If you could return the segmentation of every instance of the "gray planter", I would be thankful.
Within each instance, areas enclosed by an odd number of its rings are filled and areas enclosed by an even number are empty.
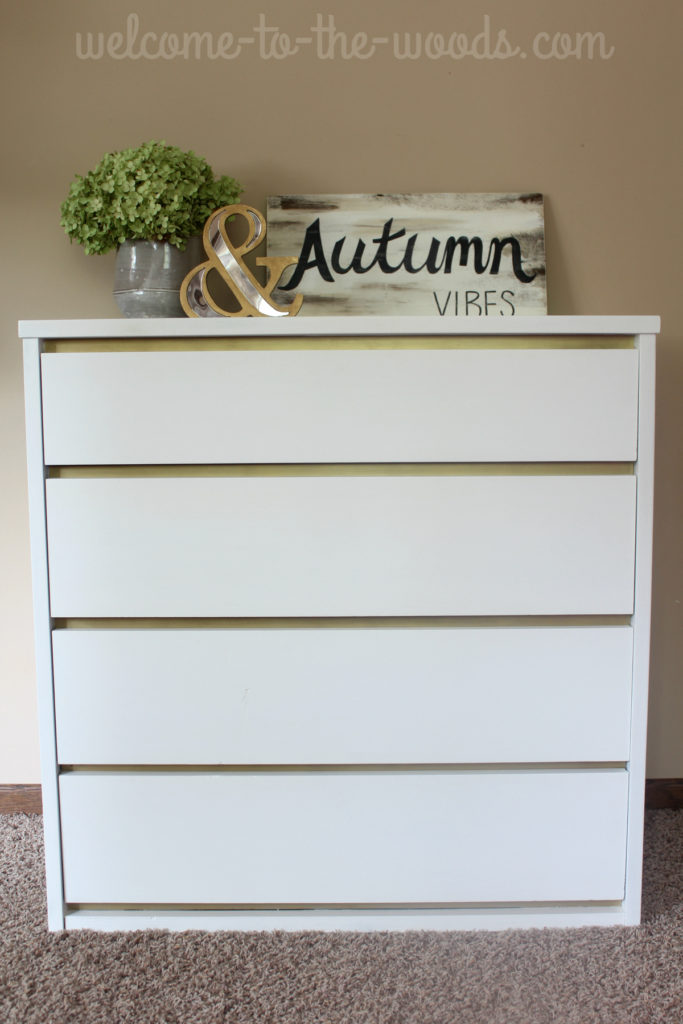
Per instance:
[[[180,317],[185,315],[180,302],[179,293],[180,286],[187,273],[205,259],[201,238],[197,236],[188,240],[185,252],[166,242],[135,240],[123,242],[118,248],[115,269],[114,297],[124,317]]]

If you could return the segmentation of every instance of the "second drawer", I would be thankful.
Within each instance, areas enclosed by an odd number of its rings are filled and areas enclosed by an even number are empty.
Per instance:
[[[471,476],[190,478],[122,478],[48,479],[46,485],[51,613],[56,617],[290,617],[631,614],[633,610],[636,480],[632,475]]]

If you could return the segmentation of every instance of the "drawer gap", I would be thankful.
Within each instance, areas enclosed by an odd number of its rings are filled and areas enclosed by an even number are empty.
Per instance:
[[[48,467],[48,477],[60,479],[105,478],[162,478],[229,477],[234,478],[257,477],[293,477],[452,476],[555,476],[634,475],[634,462],[470,462],[448,463],[438,462],[400,463],[270,463],[248,464],[158,464],[98,465],[52,465]]]
[[[627,762],[576,762],[478,763],[474,762],[462,763],[341,764],[191,764],[180,765],[148,764],[61,764],[60,774],[114,774],[122,775],[143,773],[160,775],[205,773],[218,774],[268,773],[273,774],[348,773],[401,773],[406,774],[447,772],[465,774],[504,773],[570,772],[591,771],[596,773],[627,769]]]
[[[414,910],[497,910],[563,908],[614,908],[622,906],[622,901],[558,901],[500,902],[419,902],[395,903],[298,903],[259,904],[239,903],[234,904],[206,903],[185,904],[181,903],[66,903],[65,908],[67,913],[107,911],[115,912],[138,911],[158,912],[171,911],[183,912],[192,911],[200,912],[243,911],[285,911],[394,910],[408,912]]]
[[[358,628],[379,629],[405,628],[426,629],[439,628],[508,627],[512,628],[630,626],[631,615],[588,615],[540,616],[448,616],[322,617],[230,617],[91,618],[56,618],[52,620],[52,630],[181,629],[354,629]]]
[[[195,338],[163,339],[69,339],[47,340],[43,341],[43,349],[46,353],[161,351],[237,351],[254,350],[277,351],[315,350],[476,349],[635,349],[635,338],[631,335],[588,335],[498,336],[494,335],[468,336],[444,336],[424,335],[396,336],[330,336],[290,337]]]

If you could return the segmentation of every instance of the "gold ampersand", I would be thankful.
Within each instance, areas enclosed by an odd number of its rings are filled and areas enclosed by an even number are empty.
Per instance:
[[[257,266],[266,266],[268,281],[262,286],[241,258],[264,241],[266,233],[265,219],[259,211],[245,204],[233,204],[214,211],[207,220],[203,232],[203,243],[208,259],[192,270],[185,278],[180,289],[181,304],[188,317],[268,316],[279,317],[298,314],[303,299],[301,294],[286,297],[276,302],[271,296],[285,268],[298,262],[297,257],[256,257]],[[207,290],[206,275],[211,268],[217,270],[236,298],[240,308],[236,311],[225,310],[215,302]],[[239,215],[247,221],[248,230],[246,240],[235,246],[228,237],[226,227],[227,220]]]

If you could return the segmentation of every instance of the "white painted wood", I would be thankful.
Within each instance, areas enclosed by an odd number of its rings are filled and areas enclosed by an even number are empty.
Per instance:
[[[23,346],[25,397],[27,464],[34,621],[35,654],[38,698],[38,723],[40,743],[42,808],[45,838],[46,879],[49,927],[54,931],[64,927],[62,864],[59,835],[60,827],[53,689],[52,683],[51,628],[46,539],[45,492],[40,374],[40,343],[38,339],[26,339]]]
[[[627,626],[598,628],[396,629],[58,630],[53,641],[59,759],[65,764],[364,764],[625,761],[629,758],[632,632]]]
[[[628,780],[626,771],[484,772],[403,772],[88,773],[70,773],[60,778],[66,900],[72,903],[400,903],[494,901],[623,900]]]
[[[643,816],[638,809],[644,806],[645,786],[650,640],[653,518],[655,421],[655,336],[642,336],[637,340],[640,363],[640,376],[638,458],[636,466],[638,493],[634,623],[633,688],[631,724],[630,797],[632,811],[629,818],[626,907],[628,924],[637,925],[640,920],[643,842]]]
[[[137,917],[110,912],[70,915],[64,924],[57,794],[49,615],[630,614],[633,602],[635,493],[637,483],[638,542],[636,552],[630,771],[207,772],[129,775],[125,770],[93,777],[79,772],[63,776],[69,814],[63,821],[66,862],[80,886],[99,873],[108,878],[108,866],[115,861],[114,885],[146,884],[144,874],[155,875],[161,863],[161,883],[170,883],[164,902],[178,904],[182,885],[199,883],[204,865],[183,860],[183,844],[195,838],[195,820],[217,829],[217,847],[211,847],[212,833],[191,854],[208,850],[215,877],[222,853],[258,876],[256,885],[268,885],[273,872],[257,870],[272,850],[275,835],[275,866],[287,884],[268,894],[276,905],[287,902],[286,885],[321,881],[315,843],[329,843],[338,859],[334,878],[343,878],[347,860],[351,867],[350,882],[400,890],[395,910],[307,910],[302,917],[295,912],[237,912],[234,916],[196,912],[163,912],[164,927],[187,927],[188,919],[203,927],[289,928],[508,927],[638,922],[640,897],[644,742],[649,637],[654,348],[653,338],[636,336],[635,351],[625,353],[624,366],[635,355],[640,365],[640,422],[635,477],[566,477],[556,484],[553,477],[447,478],[445,496],[434,489],[435,478],[404,478],[395,483],[360,479],[256,481],[253,489],[247,480],[49,480],[54,596],[59,592],[67,601],[48,607],[38,338],[176,339],[182,346],[202,338],[266,342],[295,350],[305,339],[432,337],[437,345],[452,335],[467,350],[489,345],[491,336],[501,340],[497,355],[508,357],[507,338],[514,347],[529,345],[544,350],[570,339],[570,344],[610,348],[616,337],[653,334],[660,328],[657,317],[514,318],[495,324],[491,320],[419,317],[318,318],[272,323],[259,320],[192,322],[182,320],[33,322],[24,325],[33,550],[50,927],[145,927],[160,921],[157,912],[140,903]],[[624,713],[625,699],[618,700],[616,663],[605,654],[602,676],[593,693],[578,663],[571,680],[571,657],[556,676],[552,703],[543,702],[540,665],[550,655],[539,645],[537,670],[530,670],[528,679],[518,662],[509,674],[509,693],[490,682],[491,704],[504,704],[514,693],[532,699],[535,678],[540,698],[525,722],[522,707],[510,711],[508,734],[498,736],[496,760],[514,747],[504,745],[533,721],[555,758],[561,749],[561,730],[557,730],[558,719],[568,727],[576,718],[575,737],[588,750],[591,728],[607,758],[607,740]],[[311,673],[319,665],[318,680],[326,673],[330,708],[338,708],[345,670],[349,707],[354,696],[358,750],[371,747],[370,724],[380,718],[381,688],[376,682],[361,693],[353,658],[362,659],[353,643],[354,630],[345,633],[352,643],[330,665],[315,642],[305,666],[306,637],[323,636],[323,631],[299,631],[297,656],[282,657],[278,673],[253,682],[242,722],[245,755],[249,730],[273,732],[272,707],[282,706],[282,723],[291,722],[296,703],[303,704],[306,686],[313,705],[321,692]],[[466,864],[458,876],[484,878],[489,895],[475,898],[458,896],[448,902],[471,904],[454,910],[426,911],[410,905],[421,878],[450,884],[454,856],[456,866]],[[406,750],[418,755],[420,728],[427,744],[429,704],[441,699],[448,710],[454,694],[447,692],[442,669],[420,680],[414,707],[415,735],[406,736]],[[545,881],[553,888],[598,881],[602,895],[578,896],[579,904],[558,904],[574,897],[551,897],[551,906],[536,906],[537,897],[524,885]],[[408,711],[408,651],[393,677],[395,690],[384,701],[384,726],[393,717],[405,723]],[[214,668],[193,681],[197,706],[218,692],[222,700],[235,683],[222,686]],[[268,788],[273,779],[303,780],[306,800],[296,799],[286,821],[281,792]],[[527,907],[487,906],[502,900],[489,893],[506,878],[521,887]],[[341,720],[334,729],[322,710],[317,731],[331,742],[348,743],[343,727],[352,717],[348,706],[334,715]],[[160,779],[165,796],[154,820],[148,822],[146,787]],[[427,798],[412,785],[415,778],[458,777],[456,792],[437,782]],[[279,654],[274,649],[240,657],[250,673],[260,664],[266,673]],[[473,717],[481,694],[475,670],[460,709]],[[492,668],[504,658],[496,644],[503,631],[492,630],[493,648],[480,656]],[[363,779],[357,789],[320,787],[325,778]],[[491,708],[477,754],[492,735],[491,722],[501,721],[500,707]],[[240,779],[266,780],[255,803]],[[244,809],[247,828],[236,831],[230,809]],[[185,730],[175,730],[183,741],[196,729],[187,709],[177,712],[187,717]],[[433,726],[429,755],[435,761],[442,724]],[[293,388],[295,400],[308,402],[307,377]],[[613,683],[615,718],[601,726]],[[227,814],[217,813],[227,779],[231,793]],[[303,839],[315,861],[310,872],[297,844]],[[178,683],[166,658],[169,699]],[[85,484],[85,505],[78,511],[75,489]],[[583,700],[587,723],[582,736],[577,709]],[[169,707],[158,710],[166,716],[164,730],[174,736]],[[148,704],[151,670],[139,686]],[[626,898],[603,895],[608,890],[623,893],[626,846]],[[383,743],[395,742],[394,725],[381,733]],[[367,652],[365,663],[377,666],[381,651]],[[411,780],[385,789],[382,778]],[[82,780],[97,780],[95,791],[80,789]],[[625,638],[629,630],[611,627],[609,635]],[[283,823],[269,832],[271,810]],[[114,421],[126,418],[126,405],[115,409]],[[415,858],[425,857],[426,870],[415,871]],[[503,860],[503,870],[486,858],[496,854]],[[292,692],[291,707],[285,707],[285,688]],[[68,581],[70,567],[76,566],[75,585]],[[96,702],[96,714],[106,714],[105,703]],[[327,637],[342,637],[342,630],[326,630]],[[442,442],[434,419],[435,448]],[[283,595],[300,610],[283,607]],[[295,815],[309,812],[301,828]],[[611,907],[591,902],[614,898]],[[556,710],[554,725],[542,718]],[[476,748],[477,725],[468,738]],[[237,779],[239,793],[235,803],[232,780]],[[100,561],[87,567],[88,558],[94,553]],[[326,610],[319,599],[333,594]],[[502,831],[491,838],[491,821]],[[289,851],[281,857],[278,850],[289,841]],[[91,674],[96,695],[98,676],[107,672]],[[427,828],[420,827],[420,815],[427,815]],[[209,462],[205,450],[197,457],[199,462]],[[67,713],[72,728],[77,710]],[[590,775],[590,786],[575,781]],[[169,454],[169,463],[187,455]],[[165,823],[159,834],[155,830],[159,818]],[[363,641],[381,631],[367,630]],[[364,855],[370,849],[370,875]],[[533,856],[544,858],[539,871]],[[106,854],[89,858],[102,846]],[[101,485],[112,484],[114,491],[100,490]],[[325,835],[318,826],[332,823]],[[598,676],[598,656],[591,667]],[[51,444],[52,426],[45,426]]]
[[[633,335],[660,332],[660,318],[655,316],[558,316],[500,317],[495,322],[485,317],[391,316],[352,316],[348,317],[295,317],[279,318],[276,325],[267,318],[247,318],[212,320],[189,320],[180,318],[128,319],[88,319],[19,321],[20,337],[103,339],[245,337],[273,337],[277,338],[409,335],[442,336],[500,336],[605,335]]]
[[[537,476],[449,477],[52,479],[47,481],[49,560],[52,609],[55,616],[283,616],[569,614],[631,613],[633,606],[635,482],[634,476]]]
[[[405,462],[632,461],[636,458],[638,354],[635,350],[518,350],[495,350],[164,352],[45,354],[42,358],[46,458],[47,464]]]
[[[491,908],[482,906],[465,909],[339,910],[207,911],[159,910],[80,910],[67,913],[65,926],[67,930],[128,931],[142,929],[160,929],[174,931],[197,929],[208,931],[268,931],[360,931],[364,932],[421,930],[442,931],[589,927],[626,925],[622,904],[610,905],[561,905],[546,907]]]

